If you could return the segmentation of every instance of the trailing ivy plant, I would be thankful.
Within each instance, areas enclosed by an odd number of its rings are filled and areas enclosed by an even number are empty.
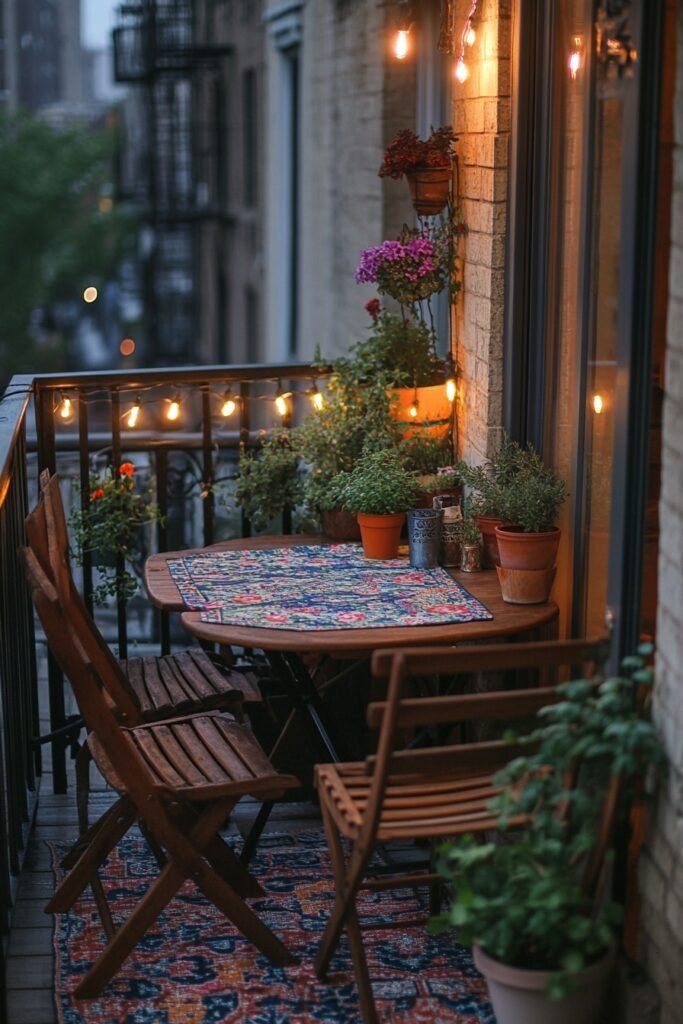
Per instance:
[[[271,522],[289,508],[294,509],[305,502],[305,483],[303,475],[299,471],[300,456],[292,444],[289,433],[281,431],[266,438],[256,453],[243,448],[240,453],[239,470],[235,492],[235,499],[257,533],[265,531]]]
[[[470,835],[441,848],[440,870],[454,885],[454,899],[448,911],[431,922],[436,930],[454,926],[461,941],[477,945],[496,960],[519,968],[552,971],[548,991],[553,999],[563,998],[573,987],[578,972],[605,954],[613,940],[613,930],[622,915],[616,902],[600,903],[584,892],[580,881],[587,857],[594,848],[608,788],[616,775],[621,779],[619,815],[626,815],[636,787],[653,768],[664,769],[664,756],[654,728],[638,711],[640,690],[652,687],[652,671],[644,664],[652,649],[645,646],[622,663],[623,674],[600,683],[591,679],[576,680],[560,686],[561,701],[539,712],[540,725],[526,739],[534,752],[512,761],[496,780],[505,788],[490,806],[499,815],[500,841],[477,845]],[[528,826],[507,833],[508,823],[519,814],[528,817]]]

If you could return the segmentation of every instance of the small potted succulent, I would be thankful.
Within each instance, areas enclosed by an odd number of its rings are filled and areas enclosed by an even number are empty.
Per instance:
[[[405,129],[400,131],[386,149],[379,171],[380,177],[389,177],[399,180],[406,174],[413,204],[418,214],[431,216],[440,212],[448,203],[453,155],[452,148],[457,138],[451,126],[443,126],[431,132],[427,140],[422,140],[413,130]]]
[[[467,835],[441,849],[440,870],[453,884],[453,901],[446,913],[431,922],[435,930],[456,927],[459,941],[472,943],[475,964],[485,977],[498,1024],[598,1024],[605,1020],[606,991],[615,962],[615,929],[621,918],[621,908],[609,900],[604,873],[618,825],[628,820],[631,803],[640,792],[645,775],[666,765],[653,725],[638,714],[638,695],[651,686],[652,674],[643,661],[652,651],[641,647],[639,655],[624,660],[624,675],[600,682],[596,679],[574,680],[558,687],[562,700],[541,710],[537,730],[528,737],[531,754],[515,759],[496,779],[503,789],[490,805],[499,816],[499,837],[482,844]],[[524,827],[507,824],[526,817]]]
[[[399,453],[394,449],[383,449],[376,451],[365,451],[350,473],[344,475],[338,483],[342,491],[344,507],[357,515],[365,555],[369,558],[380,559],[394,558],[397,554],[406,511],[414,506],[419,488],[414,476],[404,468]]]

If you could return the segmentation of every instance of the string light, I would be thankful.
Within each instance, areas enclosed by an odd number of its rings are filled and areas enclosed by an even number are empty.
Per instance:
[[[592,404],[595,415],[599,415],[603,412],[604,406],[604,402],[602,397],[599,393],[595,393],[592,398]]]
[[[477,9],[477,4],[478,0],[472,0],[469,12],[462,32],[459,56],[454,69],[454,74],[459,83],[464,83],[469,76],[469,69],[465,61],[465,48],[473,46],[476,40],[476,34],[472,24],[473,19]]]
[[[180,412],[180,396],[177,394],[170,400],[167,412],[167,419],[171,421],[175,421],[179,418]]]
[[[89,286],[84,289],[83,295],[83,300],[89,304],[95,302],[98,297],[98,289],[94,286]]]
[[[226,418],[230,417],[235,412],[236,406],[236,402],[232,396],[229,387],[225,392],[223,399],[221,410],[221,415]]]
[[[312,404],[316,411],[322,411],[324,404],[323,394],[319,390],[316,383],[314,383],[310,396]]]
[[[287,400],[291,395],[291,392],[282,392],[281,384],[278,380],[277,391],[274,403],[276,410],[281,417],[285,417],[289,411]]]
[[[409,408],[409,413],[410,417],[414,419],[418,417],[419,406],[417,394],[417,389],[415,389],[412,403]]]
[[[58,415],[62,420],[67,421],[71,419],[73,415],[73,404],[68,395],[63,395],[58,409]]]
[[[140,396],[137,396],[134,402],[126,415],[126,422],[129,428],[134,429],[138,424],[141,409],[141,401]]]
[[[581,36],[575,36],[573,40],[573,48],[569,54],[567,64],[570,78],[575,81],[580,70],[582,62],[582,50],[583,48]]]

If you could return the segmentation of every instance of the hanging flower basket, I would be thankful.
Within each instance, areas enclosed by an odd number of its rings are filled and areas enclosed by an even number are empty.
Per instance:
[[[417,213],[423,216],[432,216],[441,212],[448,203],[450,191],[451,173],[451,163],[445,166],[431,166],[417,167],[406,172],[412,203]]]

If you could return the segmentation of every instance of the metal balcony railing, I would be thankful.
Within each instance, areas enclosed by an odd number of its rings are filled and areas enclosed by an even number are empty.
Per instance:
[[[207,544],[232,536],[248,535],[250,526],[229,499],[241,446],[257,445],[260,429],[290,423],[290,416],[280,419],[273,406],[277,380],[294,393],[305,393],[320,374],[308,365],[282,365],[203,367],[14,377],[0,400],[0,715],[0,940],[8,935],[15,890],[34,808],[41,769],[37,678],[38,660],[33,613],[18,552],[24,540],[24,518],[37,497],[39,473],[45,468],[60,473],[65,504],[88,503],[90,470],[133,460],[165,517],[154,531],[144,531],[148,552]],[[162,652],[169,650],[175,626],[170,616],[156,613],[141,596],[94,611],[106,637],[125,658],[129,642],[153,645]],[[55,792],[66,791],[66,750],[73,741],[68,729],[68,703],[61,673],[50,659],[48,669],[51,746]],[[96,571],[87,557],[79,578],[86,602],[92,610]],[[237,405],[230,419],[221,415],[227,388]],[[180,415],[174,422],[166,418],[171,398],[180,399]],[[128,426],[129,407],[139,401],[141,408],[137,427]],[[291,531],[289,513],[276,528]]]

